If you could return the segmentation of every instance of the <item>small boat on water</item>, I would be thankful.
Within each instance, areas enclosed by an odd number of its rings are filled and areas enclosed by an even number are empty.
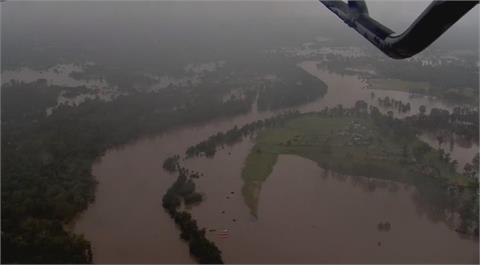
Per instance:
[[[229,237],[229,233],[228,229],[223,229],[222,231],[218,233],[218,236],[223,239],[227,238]]]

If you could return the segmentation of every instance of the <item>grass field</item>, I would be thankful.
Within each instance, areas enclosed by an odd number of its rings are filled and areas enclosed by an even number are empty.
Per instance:
[[[288,121],[283,127],[267,129],[263,131],[257,136],[256,143],[247,158],[242,173],[244,183],[242,191],[245,202],[251,210],[252,215],[256,216],[258,201],[263,183],[271,173],[279,154],[291,154],[300,156],[316,162],[322,167],[344,174],[386,179],[410,183],[415,181],[418,176],[420,165],[428,165],[428,173],[434,178],[441,178],[462,185],[466,183],[464,177],[455,172],[454,168],[441,159],[439,151],[425,147],[426,144],[415,138],[409,139],[395,137],[377,128],[370,117],[328,117],[315,114],[310,114]],[[422,157],[422,163],[417,163],[412,151],[419,147],[428,149]]]
[[[388,90],[394,90],[407,92],[411,92],[423,94],[427,93],[430,87],[429,83],[425,82],[408,81],[397,79],[392,79],[377,78],[368,80],[369,88],[373,89]]]

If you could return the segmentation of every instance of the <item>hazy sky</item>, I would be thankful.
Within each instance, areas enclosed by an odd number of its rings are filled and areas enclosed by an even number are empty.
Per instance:
[[[32,60],[39,62],[51,61],[57,58],[64,60],[92,60],[117,61],[123,58],[125,63],[145,64],[146,61],[177,60],[182,57],[189,61],[196,56],[203,57],[221,57],[234,56],[241,58],[255,51],[285,46],[293,46],[303,42],[312,41],[319,37],[331,39],[341,46],[354,46],[361,45],[371,47],[367,40],[346,25],[317,0],[263,1],[235,1],[231,0],[211,1],[198,0],[176,1],[44,1],[5,2],[1,4],[2,65],[23,62],[30,65]],[[372,17],[399,33],[408,27],[428,5],[431,1],[380,1],[366,0]],[[479,11],[478,5],[436,41],[433,45],[457,49],[478,49]]]
[[[428,0],[366,0],[369,9],[370,15],[395,31],[401,31],[406,29],[421,13],[432,1]],[[147,2],[219,2],[225,2],[311,2],[319,5],[319,9],[323,6],[316,0],[212,0],[183,0],[157,1],[153,0]],[[478,29],[479,19],[479,8],[478,5],[473,9],[458,22],[457,22],[456,27],[474,27]],[[128,2],[132,3],[139,2],[146,2],[141,0],[118,1],[116,0],[90,0],[90,2],[108,2],[112,3],[119,2]],[[319,13],[319,10],[311,9],[306,11],[311,14]],[[68,0],[66,1],[59,1],[62,2],[79,2],[79,0]],[[28,2],[43,2],[43,0],[34,0]]]

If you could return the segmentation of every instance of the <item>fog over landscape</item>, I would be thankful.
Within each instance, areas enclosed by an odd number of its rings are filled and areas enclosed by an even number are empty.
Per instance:
[[[0,3],[1,23],[2,221],[2,263],[478,263],[479,59],[479,6],[473,8],[428,48],[407,60],[390,59],[317,1],[193,1],[8,1]],[[400,35],[423,11],[431,1],[367,1],[370,15]]]

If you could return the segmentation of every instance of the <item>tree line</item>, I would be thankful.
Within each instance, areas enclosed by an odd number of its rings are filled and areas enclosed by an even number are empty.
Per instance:
[[[248,112],[253,101],[253,96],[223,101],[222,96],[226,89],[220,85],[202,84],[202,89],[195,90],[167,88],[158,93],[132,93],[127,96],[121,96],[113,101],[88,100],[79,106],[60,106],[49,117],[44,114],[48,107],[55,105],[59,94],[66,88],[50,85],[44,80],[32,83],[12,82],[2,86],[1,123],[2,137],[2,176],[1,181],[2,207],[2,263],[92,263],[90,243],[84,238],[65,229],[64,224],[70,222],[94,200],[96,181],[91,172],[91,164],[109,148],[127,143],[141,136],[155,135],[169,128],[197,122],[204,122],[220,116],[230,116]],[[192,201],[199,200],[196,195],[188,199]]]
[[[188,148],[185,153],[187,158],[203,155],[210,157],[214,156],[218,147],[225,145],[230,145],[238,141],[260,129],[278,126],[282,125],[285,121],[301,114],[297,111],[286,111],[286,112],[276,115],[270,118],[249,123],[239,128],[237,126],[225,132],[220,132],[199,143]],[[170,163],[172,161],[167,161]]]
[[[280,127],[291,119],[307,115],[317,115],[325,117],[353,117],[371,121],[382,136],[390,138],[402,147],[398,159],[399,163],[404,166],[408,174],[399,179],[414,184],[417,188],[418,192],[416,200],[425,207],[424,209],[430,218],[439,219],[449,223],[448,215],[452,213],[458,213],[461,217],[460,223],[448,224],[461,233],[472,235],[478,235],[478,213],[473,206],[478,202],[478,176],[475,170],[468,166],[464,174],[476,177],[470,177],[463,183],[454,181],[458,174],[456,170],[457,162],[451,159],[450,154],[435,150],[426,143],[420,142],[416,137],[423,128],[413,123],[408,119],[402,119],[394,118],[392,113],[384,114],[375,106],[369,105],[364,101],[357,101],[353,107],[347,108],[340,105],[311,113],[295,113],[282,119],[280,123],[272,123]],[[334,169],[341,173],[366,176],[379,177],[395,173],[390,170],[388,164],[377,166],[367,163],[358,167],[344,167],[340,168],[341,164],[327,164],[321,166],[327,169]],[[223,137],[217,137],[213,135],[203,142],[203,145],[194,145],[188,149],[203,152],[203,146],[209,146],[213,149],[224,144]],[[226,132],[236,135],[235,139],[242,139],[242,131],[248,135],[249,130],[234,128]],[[264,123],[258,121],[246,125],[258,129],[262,129],[266,127]],[[191,157],[197,153],[186,152],[187,157]],[[336,151],[330,147],[328,153]],[[457,119],[465,120],[466,119],[457,117]]]
[[[463,137],[469,140],[478,141],[479,135],[479,114],[478,109],[465,106],[455,107],[452,112],[444,109],[434,108],[431,109],[429,114],[427,114],[426,107],[422,105],[419,108],[419,114],[410,116],[406,118],[406,121],[415,127],[425,130],[432,131],[445,130]]]
[[[185,211],[179,211],[178,209],[182,204],[182,200],[186,205],[195,202],[200,202],[203,196],[195,191],[195,184],[191,175],[187,177],[184,171],[180,171],[177,179],[167,191],[162,200],[162,204],[164,208],[181,230],[181,238],[189,243],[189,252],[197,259],[199,263],[206,264],[219,264],[223,263],[221,252],[213,242],[207,239],[205,235],[206,231],[204,228],[200,229],[197,223],[189,213]]]
[[[390,98],[389,96],[385,96],[384,98],[378,98],[378,102],[380,106],[387,108],[393,108],[397,110],[398,112],[403,113],[409,112],[411,110],[411,106],[409,102],[405,103],[403,101],[399,100],[395,100],[394,98]]]
[[[462,174],[467,177],[467,183],[459,184],[447,181],[448,177],[456,174],[457,161],[451,159],[450,155],[442,150],[436,152],[426,143],[420,142],[412,146],[404,145],[402,150],[404,159],[411,154],[416,160],[409,162],[412,176],[410,180],[418,189],[417,202],[421,204],[427,204],[424,208],[432,218],[441,218],[448,223],[447,212],[459,213],[461,222],[450,224],[457,232],[478,237],[479,226],[478,199],[479,182],[478,175],[478,153],[471,163],[467,163]],[[331,117],[340,117],[351,116],[362,117],[371,119],[382,135],[390,135],[399,142],[407,143],[413,141],[419,131],[427,129],[435,129],[442,128],[449,129],[465,137],[474,137],[478,140],[478,111],[463,107],[455,108],[451,114],[447,110],[435,109],[427,116],[424,105],[418,115],[409,116],[405,119],[396,119],[390,113],[386,115],[382,114],[376,106],[369,106],[365,101],[357,101],[353,108],[345,108],[341,105],[331,108],[326,108],[316,114]],[[370,169],[364,171],[355,168],[355,173],[370,175],[375,172]],[[432,153],[439,161],[444,166],[438,167],[432,163]],[[439,178],[444,174],[447,178]]]

